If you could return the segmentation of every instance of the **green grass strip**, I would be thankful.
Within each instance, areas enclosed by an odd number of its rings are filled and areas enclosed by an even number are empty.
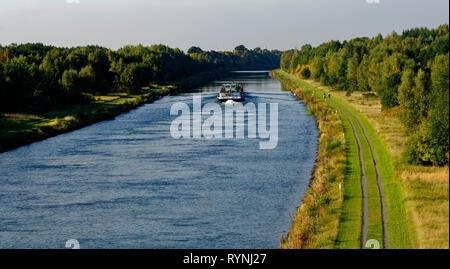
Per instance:
[[[348,103],[342,100],[332,96],[332,100],[341,106],[346,108],[354,114],[358,118],[365,129],[374,149],[375,159],[378,165],[383,182],[386,202],[387,223],[389,238],[389,242],[390,248],[397,249],[405,249],[412,248],[412,243],[407,224],[407,219],[403,195],[401,190],[400,183],[395,180],[391,158],[383,142],[367,119]],[[305,86],[315,90],[322,95],[325,92],[309,83],[296,78]],[[379,233],[374,229],[373,237],[378,237]],[[369,226],[371,222],[369,219]]]
[[[357,143],[350,125],[347,119],[340,112],[339,115],[344,127],[344,133],[346,141],[347,160],[346,161],[346,171],[344,177],[343,189],[344,197],[343,207],[339,225],[339,230],[336,242],[335,248],[342,249],[355,249],[360,248],[361,234],[362,208],[362,194],[360,180],[361,171],[359,163]]]
[[[397,249],[403,249],[412,248],[412,243],[407,224],[407,218],[403,195],[401,190],[400,183],[396,181],[393,170],[391,158],[383,142],[367,119],[354,108],[346,102],[336,98],[333,98],[334,101],[345,107],[350,111],[358,118],[365,129],[373,146],[375,158],[377,162],[383,182],[385,196],[387,219],[387,223],[389,238],[389,242],[390,248]]]

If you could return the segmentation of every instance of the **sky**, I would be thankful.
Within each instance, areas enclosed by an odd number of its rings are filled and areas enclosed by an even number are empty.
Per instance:
[[[399,33],[406,29],[417,27],[433,27],[449,23],[449,0],[444,0],[0,0],[0,44],[39,42],[46,44],[67,47],[89,45],[98,45],[113,49],[117,49],[126,45],[138,45],[164,44],[186,50],[191,46],[198,46],[207,50],[232,50],[235,46],[243,44],[249,48],[257,47],[283,50],[300,47],[307,43],[315,46],[330,40],[346,40],[356,37],[371,37],[380,33],[385,35],[395,31]]]

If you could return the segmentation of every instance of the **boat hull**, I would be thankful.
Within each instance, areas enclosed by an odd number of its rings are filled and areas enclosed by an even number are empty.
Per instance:
[[[241,96],[236,96],[238,97],[230,96],[218,96],[217,99],[218,102],[226,102],[231,100],[232,101],[239,102],[243,102],[245,100],[245,96],[243,95]]]
[[[245,98],[244,90],[242,85],[233,83],[231,84],[224,84],[219,92],[218,91],[217,98],[218,102],[226,102],[228,101],[243,102]]]

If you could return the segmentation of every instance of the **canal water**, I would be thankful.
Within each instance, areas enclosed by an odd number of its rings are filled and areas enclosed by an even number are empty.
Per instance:
[[[83,248],[279,248],[281,235],[288,231],[292,218],[308,185],[317,150],[317,131],[313,117],[306,113],[306,107],[289,92],[282,90],[280,83],[265,72],[234,72],[225,79],[210,84],[193,93],[165,97],[107,121],[0,154],[0,248],[64,248],[67,240],[76,239]],[[172,104],[184,102],[192,109],[193,97],[201,95],[203,105],[216,102],[216,94],[221,83],[235,81],[245,84],[246,103],[278,103],[278,144],[273,150],[261,150],[259,145],[263,138],[225,139],[173,139],[169,128],[176,116],[170,116]]]

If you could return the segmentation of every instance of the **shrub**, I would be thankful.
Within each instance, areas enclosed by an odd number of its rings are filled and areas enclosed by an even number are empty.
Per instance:
[[[317,199],[316,204],[316,208],[319,208],[330,203],[331,200],[327,194],[324,194],[320,195]]]
[[[330,183],[332,183],[336,181],[336,176],[337,175],[331,174],[327,177],[327,181]]]
[[[301,76],[306,79],[310,78],[311,74],[311,72],[309,68],[308,67],[304,67],[301,71]]]
[[[333,141],[329,141],[327,147],[327,151],[330,151],[337,148],[341,146],[342,142],[341,144],[341,141],[337,140],[331,140]]]

